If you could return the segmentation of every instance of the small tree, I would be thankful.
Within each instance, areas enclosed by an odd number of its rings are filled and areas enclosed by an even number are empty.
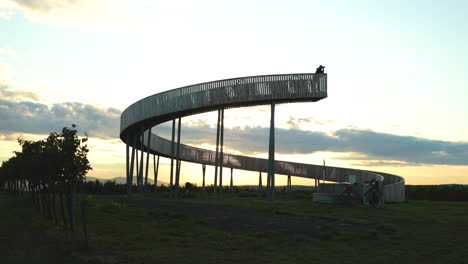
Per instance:
[[[47,199],[48,192],[48,188],[51,184],[48,178],[46,167],[46,161],[44,155],[44,141],[31,141],[18,139],[18,142],[22,148],[21,152],[15,152],[18,162],[17,166],[19,171],[19,177],[28,181],[28,184],[33,191],[33,199],[37,201],[36,205],[39,206],[39,196],[37,192],[40,191],[42,200],[42,210],[50,219],[52,215],[51,213],[49,199]]]
[[[92,169],[86,155],[89,151],[86,144],[88,138],[86,137],[79,139],[77,133],[76,126],[72,124],[72,129],[64,127],[59,137],[61,137],[60,146],[62,157],[62,170],[63,168],[62,181],[67,185],[67,201],[70,223],[70,227],[73,231],[74,225],[74,194],[76,191],[76,184],[83,181],[87,172]]]

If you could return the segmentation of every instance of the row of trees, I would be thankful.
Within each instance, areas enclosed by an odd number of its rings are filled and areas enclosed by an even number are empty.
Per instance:
[[[94,181],[84,181],[79,183],[77,188],[80,192],[88,194],[102,194],[106,195],[119,194],[125,194],[127,191],[127,184],[123,183],[118,183],[114,180],[110,180],[103,182],[96,180]],[[257,186],[233,186],[232,190],[229,186],[223,186],[223,192],[227,193],[229,192],[245,196],[251,194],[252,197],[259,197],[259,190]],[[211,193],[215,190],[213,185],[208,185],[204,188],[189,182],[187,182],[179,188],[183,198],[183,194],[194,193]],[[170,193],[170,187],[164,184],[158,185],[148,183],[147,192],[151,193],[153,192],[166,193]],[[309,190],[294,190],[293,193],[300,194],[304,193],[310,196],[298,195],[302,198],[310,197],[313,191]],[[289,192],[288,188],[284,187],[285,188],[278,188],[279,192],[284,193]],[[137,185],[132,185],[132,193],[137,193]]]
[[[410,185],[405,186],[406,192],[406,198],[410,200],[423,200],[446,201],[468,201],[468,186],[458,185],[420,185],[418,186]],[[124,194],[126,191],[127,185],[122,183],[117,183],[115,180],[103,182],[97,181],[81,182],[78,184],[78,188],[81,192],[91,194]],[[234,186],[232,190],[233,192],[242,196],[247,196],[258,197],[258,187],[252,186]],[[184,187],[181,187],[180,193],[192,193],[213,192],[213,185],[206,186],[205,190],[195,184],[186,183]],[[158,185],[157,187],[153,184],[149,184],[147,191],[150,192],[169,192],[169,187],[164,185]],[[295,198],[310,198],[313,191],[311,190],[295,190],[293,191]],[[224,186],[224,192],[228,192],[231,191],[229,186]],[[281,188],[280,192],[288,192],[287,188]],[[132,186],[134,192],[136,193],[137,185]]]
[[[445,201],[468,201],[468,186],[464,185],[407,185],[406,187],[405,185],[406,197],[409,200],[422,200]]]
[[[30,140],[18,140],[21,147],[21,151],[14,152],[14,156],[1,164],[0,171],[0,189],[9,192],[27,196],[33,202],[34,206],[50,219],[54,219],[56,224],[59,224],[57,207],[59,207],[64,226],[73,230],[75,222],[75,195],[77,185],[84,181],[84,177],[88,171],[92,169],[88,160],[87,155],[89,151],[86,144],[88,138],[86,137],[80,139],[77,134],[76,126],[72,125],[71,129],[66,127],[62,129],[61,133],[52,132],[46,139],[36,141]]]

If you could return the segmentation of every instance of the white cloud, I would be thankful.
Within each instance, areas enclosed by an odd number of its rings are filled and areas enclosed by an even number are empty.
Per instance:
[[[10,134],[0,134],[0,141],[16,141],[19,136],[16,135],[18,134],[12,133]]]
[[[127,16],[127,11],[132,5],[132,1],[91,0],[10,0],[0,0],[0,8],[5,8],[4,12],[10,13],[16,11],[22,12],[26,18],[32,21],[67,27],[94,29],[98,30],[112,26],[122,26],[129,23],[129,16]]]
[[[36,101],[40,99],[39,95],[33,92],[28,91],[16,90],[9,89],[6,81],[4,81],[0,80],[0,99],[6,99],[15,101],[22,100],[32,100]]]
[[[0,73],[4,73],[2,75],[5,74],[5,73],[10,71],[10,67],[8,65],[2,58],[1,56],[0,59]],[[0,76],[1,77],[1,74]]]
[[[8,75],[10,75],[13,71],[12,67],[11,67],[7,61],[7,60],[11,59],[16,61],[19,60],[19,56],[17,54],[13,49],[9,48],[1,48],[0,46],[0,86],[2,83],[7,81],[6,79]]]
[[[0,56],[3,56],[8,57],[15,60],[19,60],[19,56],[18,55],[13,49],[9,48],[0,48]]]
[[[141,0],[137,1],[125,0],[0,0],[0,9],[3,8],[6,16],[10,16],[17,12],[23,14],[25,18],[31,21],[63,27],[82,29],[90,31],[108,32],[136,36],[143,35],[150,38],[152,34],[147,34],[152,31],[156,36],[167,31],[173,32],[180,28],[185,28],[192,25],[194,19],[199,20],[203,18],[206,13],[207,7],[201,4],[199,0]],[[157,30],[160,34],[156,34]]]
[[[0,57],[0,81],[4,81],[3,82],[7,81],[6,77],[12,72],[12,68],[5,60],[1,55]]]
[[[40,1],[34,0],[13,0],[12,3],[16,3],[19,6],[30,9],[35,10],[42,12],[47,12],[54,9],[61,8],[65,8],[71,5],[75,5],[77,1],[73,0],[44,0]]]
[[[11,18],[15,13],[13,10],[6,9],[4,10],[0,10],[0,19],[4,19],[7,20]]]

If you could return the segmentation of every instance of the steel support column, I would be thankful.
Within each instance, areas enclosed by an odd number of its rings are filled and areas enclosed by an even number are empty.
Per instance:
[[[218,111],[217,127],[216,142],[215,161],[215,167],[214,186],[214,197],[216,200],[217,196],[217,191],[218,175],[218,171],[219,153],[219,142],[220,126],[220,122],[221,114],[219,109]]]
[[[145,179],[144,186],[144,192],[147,192],[148,179],[149,163],[149,157],[150,153],[149,152],[151,140],[151,132],[152,128],[150,128],[148,132],[148,135],[147,144],[145,148],[147,152],[146,163]]]
[[[179,190],[179,186],[180,170],[180,146],[181,128],[181,118],[179,118],[178,121],[178,126],[177,139],[177,143],[176,162],[176,175],[175,182],[176,196]]]
[[[132,171],[132,179],[131,178],[132,186],[132,193],[133,191],[133,182],[135,179],[135,184],[137,184],[137,180],[139,168],[139,161],[138,159],[139,155],[139,151],[137,147],[138,134],[135,134],[134,137],[134,151],[135,155],[134,161],[134,165],[133,167],[134,171]],[[133,175],[134,172],[135,175]]]
[[[288,187],[288,191],[291,192],[292,188],[291,181],[291,175],[288,175],[288,185],[287,183]]]
[[[160,156],[158,154],[157,160],[156,162],[156,157],[157,156],[153,155],[154,174],[155,191],[157,191],[157,182],[158,178],[159,164],[159,160]]]
[[[325,182],[326,171],[326,167],[325,160],[323,160],[323,171],[322,180],[322,184],[326,183]],[[319,183],[320,185],[320,180]]]
[[[219,194],[219,198],[222,199],[223,185],[223,168],[224,162],[223,149],[224,143],[223,145],[224,137],[224,109],[225,108],[221,109],[221,122],[220,141],[220,158],[219,162],[220,166],[219,185],[220,189]]]
[[[267,179],[265,191],[266,191],[266,196],[268,197],[270,193],[270,182],[271,184],[270,179],[270,177],[268,171],[267,172]]]
[[[205,192],[206,192],[205,183],[205,178],[206,168],[206,164],[202,164],[202,171],[203,175],[202,184],[202,191]]]
[[[135,145],[135,171],[136,183],[138,187],[138,180],[139,164],[139,151],[136,147],[136,142]],[[137,135],[134,137],[136,138],[139,136]]]
[[[275,198],[275,178],[274,180],[275,174],[275,132],[275,125],[274,121],[275,115],[275,102],[271,103],[271,110],[270,129],[269,146],[268,167],[268,172],[269,190],[270,193],[268,195],[270,200],[274,200]]]
[[[173,119],[172,122],[172,133],[171,150],[171,161],[170,178],[170,183],[169,188],[170,192],[172,192],[173,182],[173,171],[174,163],[173,165],[174,159],[174,151],[175,145],[174,147],[175,141],[175,119]]]
[[[233,192],[233,168],[232,167],[230,168],[231,172],[230,185],[230,192]]]
[[[143,138],[144,129],[145,128],[141,127],[140,134],[140,142],[141,146],[140,155],[140,163],[138,177],[138,181],[137,179],[138,184],[137,188],[137,192],[140,193],[142,192],[143,174],[144,158],[144,137]]]
[[[126,153],[126,180],[127,188],[128,190],[128,186],[130,173],[129,168],[130,170],[130,159],[129,148],[130,150],[129,142],[131,142],[130,139],[130,134],[127,134]]]
[[[259,190],[263,190],[262,181],[262,173],[260,170],[259,175],[259,184],[258,188]]]
[[[178,183],[177,186],[179,186],[179,187],[177,187],[179,191],[180,187],[180,174],[181,168],[182,160],[179,159],[177,163],[177,167],[176,168],[178,176],[177,179],[178,179],[177,182]]]
[[[132,136],[131,141],[129,141],[133,144],[132,149],[131,162],[129,172],[129,178],[127,184],[127,193],[130,194],[132,193],[133,180],[135,160],[135,156],[136,148],[135,149],[136,143],[136,136]]]

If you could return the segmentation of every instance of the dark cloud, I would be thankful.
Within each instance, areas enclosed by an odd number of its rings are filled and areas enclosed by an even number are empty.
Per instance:
[[[93,105],[72,102],[60,103],[49,106],[37,102],[23,101],[19,102],[0,98],[0,134],[21,133],[47,134],[53,131],[59,131],[64,127],[73,124],[77,124],[80,131],[85,132],[91,137],[111,138],[118,137],[119,131],[119,123],[121,111],[114,108],[105,108]]]
[[[455,142],[439,140],[433,140],[417,137],[396,135],[352,128],[340,129],[330,134],[314,131],[305,131],[294,127],[289,129],[283,128],[276,128],[275,132],[276,142],[276,152],[286,154],[307,154],[322,151],[353,153],[348,157],[341,158],[360,162],[366,166],[413,166],[423,164],[468,165],[468,142]],[[36,102],[24,101],[19,102],[14,98],[0,99],[0,134],[3,140],[11,139],[10,133],[19,133],[46,134],[52,131],[59,131],[65,126],[77,124],[82,132],[86,132],[90,137],[111,138],[118,139],[121,110],[73,102],[60,103],[50,106]],[[225,129],[224,138],[225,146],[246,154],[267,153],[269,129],[264,127],[234,127]],[[182,125],[182,142],[188,144],[215,144],[216,136],[216,128],[204,122],[191,122],[190,125]],[[171,138],[171,121],[154,128],[153,132],[167,138]]]
[[[338,139],[321,132],[316,132],[293,129],[275,128],[276,146],[276,151],[284,154],[303,153],[311,153],[326,150],[331,146],[338,145]],[[248,154],[262,153],[268,151],[268,144],[269,128],[261,127],[234,127],[232,128],[225,128],[224,137],[225,146],[242,152]],[[182,126],[182,142],[188,144],[201,144],[206,143],[215,144],[216,136],[216,127],[205,124],[200,126]],[[155,128],[154,133],[158,134],[169,139],[171,136],[171,123],[168,122]]]
[[[354,155],[340,159],[359,160],[364,162],[359,165],[378,166],[414,166],[422,164],[468,165],[468,142],[454,142],[421,138],[409,136],[402,136],[366,130],[352,129],[340,129],[331,134],[327,134],[322,132],[306,131],[294,128],[288,129],[276,128],[275,132],[276,142],[276,152],[286,154],[307,154],[320,151],[343,152],[354,153]],[[260,127],[225,128],[224,140],[225,146],[242,152],[246,154],[253,154],[268,151],[268,141],[269,129]],[[206,125],[192,127],[182,126],[182,142],[189,144],[215,143],[216,128]],[[171,125],[167,123],[158,127],[155,132],[169,139],[171,134]],[[369,162],[376,160],[380,162]]]
[[[436,164],[463,165],[468,165],[468,142],[454,142],[438,140],[433,140],[409,136],[401,136],[376,132],[368,130],[345,129],[334,132],[334,136],[340,139],[340,144],[333,149],[351,152],[365,153],[371,159],[375,159],[396,160],[417,163]]]

